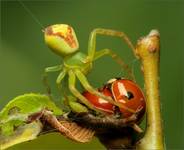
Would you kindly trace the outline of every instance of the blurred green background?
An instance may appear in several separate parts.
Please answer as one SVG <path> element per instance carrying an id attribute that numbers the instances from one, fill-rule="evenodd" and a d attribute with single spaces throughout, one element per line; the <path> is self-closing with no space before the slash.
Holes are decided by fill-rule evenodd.
<path id="1" fill-rule="evenodd" d="M 81 51 L 87 52 L 88 37 L 92 29 L 99 27 L 115 29 L 126 32 L 135 44 L 137 39 L 142 36 L 147 34 L 151 29 L 156 28 L 160 31 L 161 37 L 161 48 L 160 79 L 161 83 L 160 88 L 160 92 L 162 104 L 162 112 L 164 127 L 165 141 L 167 149 L 184 149 L 183 124 L 183 93 L 182 63 L 184 44 L 183 45 L 184 35 L 184 1 L 180 0 L 89 0 L 68 0 L 46 1 L 23 1 L 26 8 L 22 6 L 20 2 L 7 0 L 9 1 L 1 1 L 1 27 L 0 72 L 0 109 L 14 97 L 23 93 L 36 92 L 44 93 L 45 91 L 41 79 L 44 67 L 55 65 L 60 63 L 61 59 L 50 51 L 44 43 L 42 29 L 49 25 L 59 23 L 64 23 L 72 25 L 76 32 L 80 45 Z M 91 143 L 85 144 L 76 143 L 66 139 L 62 136 L 58 134 L 51 134 L 49 135 L 40 137 L 36 140 L 17 145 L 11 148 L 11 150 L 56 149 L 105 149 L 96 138 Z M 135 59 L 127 45 L 117 38 L 99 36 L 97 40 L 97 49 L 110 48 L 117 52 L 130 66 L 134 68 L 134 73 L 139 84 L 143 87 L 143 80 L 139 68 L 139 62 Z M 93 86 L 98 87 L 112 77 L 123 76 L 122 69 L 109 58 L 106 57 L 94 63 L 93 70 L 88 76 L 89 81 Z M 53 73 L 49 78 L 52 85 L 54 95 L 57 97 L 57 94 L 54 82 L 57 74 Z M 40 26 L 41 23 L 44 27 Z"/>

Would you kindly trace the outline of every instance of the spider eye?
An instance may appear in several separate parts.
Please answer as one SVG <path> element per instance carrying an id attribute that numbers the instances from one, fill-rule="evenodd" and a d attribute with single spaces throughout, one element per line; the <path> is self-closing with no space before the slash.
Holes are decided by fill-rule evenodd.
<path id="1" fill-rule="evenodd" d="M 57 25 L 52 25 L 46 28 L 45 31 L 45 41 L 49 48 L 51 48 L 52 51 L 61 56 L 64 56 L 73 53 L 77 51 L 79 47 L 78 41 L 74 31 L 73 28 L 68 25 L 64 24 L 55 24 Z"/>

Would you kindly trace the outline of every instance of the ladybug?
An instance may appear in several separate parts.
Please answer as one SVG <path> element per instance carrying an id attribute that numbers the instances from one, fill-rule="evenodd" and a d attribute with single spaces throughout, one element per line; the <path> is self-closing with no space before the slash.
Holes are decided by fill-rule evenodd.
<path id="1" fill-rule="evenodd" d="M 106 96 L 110 96 L 111 97 L 116 101 L 123 104 L 127 107 L 139 113 L 138 118 L 142 118 L 142 117 L 144 114 L 146 106 L 145 99 L 144 95 L 139 86 L 133 81 L 128 79 L 120 78 L 115 78 L 117 79 L 113 79 L 109 80 L 105 86 L 97 90 L 102 93 Z M 84 97 L 87 97 L 85 98 L 98 109 L 103 111 L 108 114 L 115 114 L 116 111 L 117 113 L 117 106 L 115 106 L 107 101 L 95 95 L 90 93 L 87 91 L 86 90 L 83 94 Z M 129 111 L 122 108 L 118 108 L 123 117 L 126 118 L 130 117 L 133 113 Z"/>
<path id="2" fill-rule="evenodd" d="M 116 79 L 108 81 L 108 82 L 110 85 L 111 90 L 113 97 L 114 100 L 125 105 L 126 107 L 130 108 L 136 112 L 139 112 L 141 116 L 142 115 L 144 114 L 146 106 L 144 94 L 143 93 L 139 86 L 134 82 L 131 80 L 120 78 L 122 79 Z M 120 108 L 120 110 L 123 115 L 123 117 L 130 117 L 132 114 L 132 112 L 130 112 L 122 108 Z"/>
<path id="3" fill-rule="evenodd" d="M 112 104 L 105 100 L 95 95 L 90 93 L 91 92 L 86 91 L 84 93 L 83 91 L 83 96 L 92 104 L 98 109 L 103 111 L 104 112 L 108 114 L 112 114 L 114 113 L 113 108 L 114 107 L 113 104 Z M 112 93 L 107 86 L 103 86 L 105 87 L 98 89 L 98 91 L 108 97 L 114 98 L 113 97 Z"/>

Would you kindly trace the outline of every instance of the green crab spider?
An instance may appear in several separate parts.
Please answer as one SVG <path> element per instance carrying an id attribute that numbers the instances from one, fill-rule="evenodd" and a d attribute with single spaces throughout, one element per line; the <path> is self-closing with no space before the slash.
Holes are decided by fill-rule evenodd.
<path id="1" fill-rule="evenodd" d="M 126 64 L 110 49 L 103 49 L 96 52 L 96 38 L 97 34 L 109 36 L 119 37 L 123 39 L 127 43 L 130 48 L 134 50 L 134 46 L 129 39 L 123 32 L 107 29 L 100 28 L 94 29 L 91 33 L 89 38 L 88 49 L 88 55 L 85 54 L 79 51 L 79 44 L 75 33 L 72 27 L 66 24 L 56 24 L 47 27 L 44 31 L 45 42 L 52 51 L 63 58 L 63 64 L 46 68 L 45 69 L 45 74 L 52 72 L 61 71 L 57 78 L 56 83 L 61 89 L 61 83 L 65 76 L 68 75 L 68 85 L 71 92 L 78 100 L 84 104 L 89 108 L 93 110 L 98 111 L 76 88 L 76 78 L 78 79 L 84 88 L 86 90 L 117 106 L 134 112 L 134 111 L 119 103 L 114 101 L 111 97 L 107 97 L 100 93 L 94 88 L 90 84 L 87 79 L 85 75 L 92 69 L 92 62 L 100 58 L 105 55 L 109 55 L 119 64 L 125 69 L 127 70 L 133 79 L 133 74 Z"/>

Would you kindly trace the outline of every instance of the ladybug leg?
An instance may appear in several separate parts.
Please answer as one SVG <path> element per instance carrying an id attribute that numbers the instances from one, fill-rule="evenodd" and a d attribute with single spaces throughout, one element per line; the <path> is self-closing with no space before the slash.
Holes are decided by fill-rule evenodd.
<path id="1" fill-rule="evenodd" d="M 138 124 L 134 123 L 135 124 L 131 125 L 132 128 L 139 133 L 142 133 L 143 131 L 139 126 Z M 135 122 L 137 120 L 139 115 L 141 112 L 143 108 L 142 106 L 141 108 L 136 111 L 136 113 L 129 117 L 129 118 L 133 116 L 134 118 L 135 116 Z"/>
<path id="2" fill-rule="evenodd" d="M 120 107 L 114 106 L 113 110 L 114 108 L 114 116 L 117 120 L 118 119 L 122 118 L 122 114 L 119 108 Z"/>
<path id="3" fill-rule="evenodd" d="M 133 124 L 131 127 L 136 131 L 139 133 L 142 133 L 143 131 L 137 124 Z"/>
<path id="4" fill-rule="evenodd" d="M 118 124 L 122 126 L 123 125 L 124 125 L 127 126 L 125 125 L 132 127 L 136 132 L 141 133 L 144 131 L 135 123 L 132 124 L 132 122 L 136 122 L 137 120 L 137 116 L 138 115 L 134 114 L 133 115 L 127 118 L 119 119 L 120 120 L 117 119 L 115 120 L 118 120 L 119 124 L 118 122 Z"/>
<path id="5" fill-rule="evenodd" d="M 100 97 L 105 100 L 116 106 L 118 106 L 118 107 L 126 109 L 126 110 L 131 112 L 134 113 L 135 113 L 135 111 L 131 109 L 120 103 L 116 102 L 110 97 L 108 97 L 102 94 L 92 87 L 89 83 L 85 76 L 81 71 L 76 69 L 75 71 L 74 69 L 75 74 L 85 89 L 91 93 L 96 95 L 96 96 Z"/>
<path id="6" fill-rule="evenodd" d="M 127 71 L 129 77 L 133 80 L 135 80 L 135 78 L 133 74 L 132 69 L 119 57 L 113 50 L 109 49 L 102 49 L 102 50 L 95 52 L 94 60 L 96 60 L 101 57 L 105 55 L 108 55 L 112 57 L 122 68 L 123 69 Z"/>

